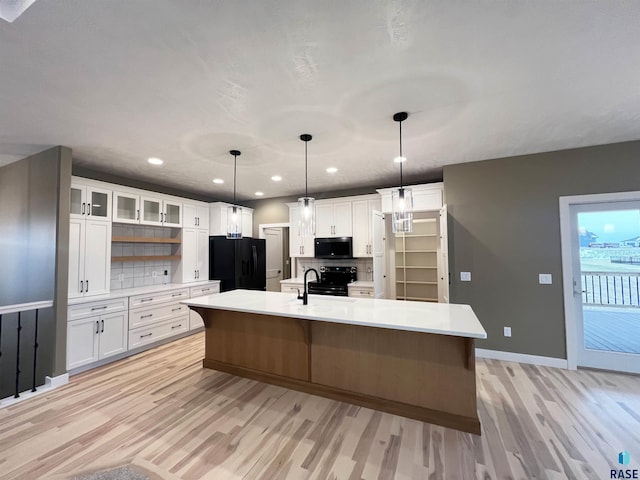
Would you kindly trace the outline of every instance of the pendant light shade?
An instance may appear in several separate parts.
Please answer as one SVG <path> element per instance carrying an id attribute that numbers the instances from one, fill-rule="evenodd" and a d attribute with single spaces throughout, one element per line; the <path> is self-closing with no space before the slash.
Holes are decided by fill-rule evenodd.
<path id="1" fill-rule="evenodd" d="M 234 158 L 234 188 L 233 201 L 234 205 L 227 207 L 227 238 L 232 239 L 238 239 L 242 238 L 242 208 L 236 205 L 235 206 L 236 198 L 236 183 L 237 161 L 237 157 L 242 153 L 237 150 L 232 150 L 229 152 Z"/>
<path id="2" fill-rule="evenodd" d="M 300 236 L 315 236 L 315 199 L 308 196 L 307 154 L 307 144 L 313 137 L 309 134 L 303 134 L 299 137 L 305 144 L 305 196 L 298 199 L 299 211 L 299 227 L 298 231 Z"/>
<path id="3" fill-rule="evenodd" d="M 399 155 L 395 160 L 400 166 L 400 187 L 392 192 L 392 227 L 393 233 L 410 233 L 412 229 L 413 212 L 412 214 L 413 204 L 412 193 L 410 189 L 404 188 L 402 180 L 403 163 L 407 159 L 403 156 L 402 147 L 402 122 L 408 118 L 408 112 L 400 112 L 393 115 L 393 120 L 399 123 Z"/>

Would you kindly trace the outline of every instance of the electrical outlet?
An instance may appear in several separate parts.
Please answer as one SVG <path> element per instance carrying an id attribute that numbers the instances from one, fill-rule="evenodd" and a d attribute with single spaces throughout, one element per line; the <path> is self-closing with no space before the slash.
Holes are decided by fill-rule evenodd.
<path id="1" fill-rule="evenodd" d="M 470 282 L 471 280 L 471 272 L 460 272 L 460 280 L 463 281 Z"/>
<path id="2" fill-rule="evenodd" d="M 539 284 L 552 284 L 552 274 L 539 274 Z"/>
<path id="3" fill-rule="evenodd" d="M 504 336 L 506 337 L 510 337 L 512 336 L 511 327 L 504 326 Z"/>
<path id="4" fill-rule="evenodd" d="M 118 276 L 118 280 L 120 281 L 124 281 L 124 279 L 125 275 L 123 274 L 119 274 Z"/>
<path id="5" fill-rule="evenodd" d="M 164 270 L 164 275 L 167 276 L 168 274 L 168 270 Z"/>

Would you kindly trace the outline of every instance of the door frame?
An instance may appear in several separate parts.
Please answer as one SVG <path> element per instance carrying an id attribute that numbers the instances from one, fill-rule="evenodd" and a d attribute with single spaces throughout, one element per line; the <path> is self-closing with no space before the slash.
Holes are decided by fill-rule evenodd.
<path id="1" fill-rule="evenodd" d="M 572 206 L 596 203 L 635 201 L 640 201 L 640 191 L 632 191 L 630 192 L 622 192 L 563 196 L 559 197 L 561 251 L 563 278 L 563 292 L 567 362 L 567 367 L 571 370 L 577 370 L 578 345 L 576 315 L 574 300 L 573 279 L 577 277 L 573 270 L 571 239 L 572 235 L 570 210 Z"/>

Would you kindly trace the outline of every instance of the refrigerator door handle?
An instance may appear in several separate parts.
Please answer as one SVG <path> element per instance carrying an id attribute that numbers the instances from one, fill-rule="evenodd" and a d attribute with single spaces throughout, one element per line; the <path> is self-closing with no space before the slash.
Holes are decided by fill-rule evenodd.
<path id="1" fill-rule="evenodd" d="M 257 270 L 257 248 L 254 244 L 252 247 L 253 253 L 253 272 L 256 272 Z"/>

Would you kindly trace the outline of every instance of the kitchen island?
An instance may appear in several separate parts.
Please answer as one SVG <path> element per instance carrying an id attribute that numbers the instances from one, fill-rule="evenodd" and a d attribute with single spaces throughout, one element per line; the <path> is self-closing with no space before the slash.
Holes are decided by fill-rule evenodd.
<path id="1" fill-rule="evenodd" d="M 308 306 L 289 293 L 235 290 L 220 294 L 194 298 L 182 302 L 200 314 L 205 323 L 205 350 L 204 367 L 258 380 L 473 433 L 480 434 L 480 424 L 477 413 L 474 338 L 486 338 L 486 332 L 469 306 L 378 299 L 335 297 L 310 295 Z"/>

